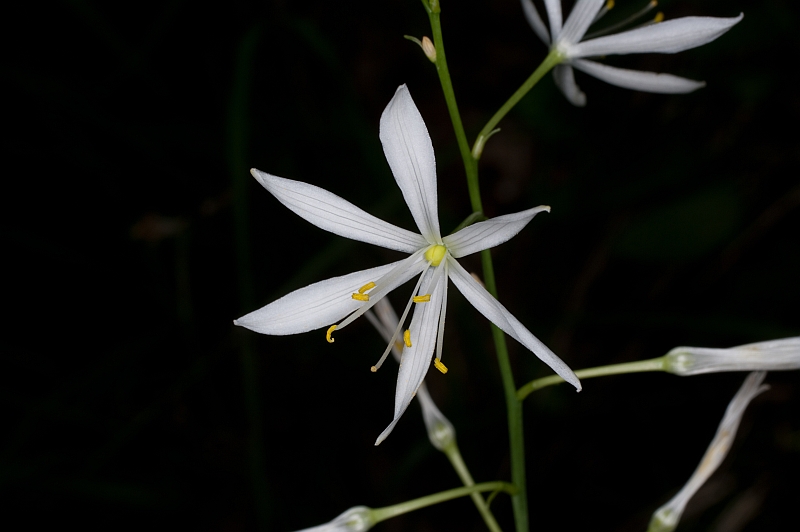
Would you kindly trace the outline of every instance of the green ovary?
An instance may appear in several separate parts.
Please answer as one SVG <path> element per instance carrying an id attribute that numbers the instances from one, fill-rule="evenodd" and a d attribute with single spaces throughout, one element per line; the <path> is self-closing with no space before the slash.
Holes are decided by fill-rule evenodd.
<path id="1" fill-rule="evenodd" d="M 434 245 L 427 249 L 424 255 L 425 259 L 430 262 L 431 265 L 435 267 L 439 265 L 444 257 L 447 251 L 446 247 L 442 245 Z"/>

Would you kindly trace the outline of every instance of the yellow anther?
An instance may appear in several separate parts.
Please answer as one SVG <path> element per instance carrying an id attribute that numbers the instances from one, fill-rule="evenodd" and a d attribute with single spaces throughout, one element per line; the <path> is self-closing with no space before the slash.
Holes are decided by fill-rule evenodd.
<path id="1" fill-rule="evenodd" d="M 373 282 L 370 282 L 358 289 L 358 294 L 363 294 L 367 291 L 375 287 L 377 285 Z"/>
<path id="2" fill-rule="evenodd" d="M 362 301 L 369 301 L 369 295 L 367 294 L 357 293 L 353 293 L 351 297 L 355 300 Z"/>
<path id="3" fill-rule="evenodd" d="M 377 372 L 378 369 L 377 366 L 372 365 L 370 369 L 373 373 Z"/>
<path id="4" fill-rule="evenodd" d="M 424 294 L 426 295 L 419 296 L 415 296 L 412 298 L 414 303 L 418 303 L 429 302 L 431 298 L 431 294 Z"/>
<path id="5" fill-rule="evenodd" d="M 434 365 L 442 374 L 446 374 L 448 370 L 448 368 L 443 364 L 439 358 L 434 358 Z"/>
<path id="6" fill-rule="evenodd" d="M 654 22 L 657 23 L 659 23 L 663 21 L 664 20 L 664 16 L 663 12 L 658 12 L 654 18 Z"/>
<path id="7" fill-rule="evenodd" d="M 334 343 L 335 339 L 331 336 L 333 332 L 337 327 L 337 325 L 331 325 L 333 326 L 329 327 L 326 333 L 326 339 L 328 343 Z"/>
<path id="8" fill-rule="evenodd" d="M 406 330 L 403 336 L 403 340 L 406 346 L 408 347 L 412 347 L 412 344 L 410 338 L 410 330 Z"/>
<path id="9" fill-rule="evenodd" d="M 614 8 L 615 4 L 614 0 L 608 0 L 606 4 L 606 9 L 608 9 L 609 10 Z"/>
<path id="10" fill-rule="evenodd" d="M 427 249 L 424 255 L 425 259 L 434 267 L 439 265 L 444 257 L 447 251 L 446 247 L 442 245 L 433 245 Z"/>
<path id="11" fill-rule="evenodd" d="M 656 7 L 658 4 L 657 0 L 651 0 L 650 5 L 651 9 L 653 7 Z"/>

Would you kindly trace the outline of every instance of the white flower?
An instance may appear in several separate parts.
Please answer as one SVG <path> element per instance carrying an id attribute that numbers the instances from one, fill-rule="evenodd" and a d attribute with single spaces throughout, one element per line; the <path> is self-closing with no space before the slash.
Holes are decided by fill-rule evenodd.
<path id="1" fill-rule="evenodd" d="M 357 506 L 347 510 L 328 523 L 301 530 L 296 532 L 365 532 L 371 528 L 374 524 L 370 508 L 363 506 Z"/>
<path id="2" fill-rule="evenodd" d="M 378 437 L 377 445 L 389 434 L 408 405 L 425 377 L 435 348 L 437 366 L 441 364 L 443 331 L 449 278 L 475 308 L 502 330 L 532 351 L 562 377 L 580 390 L 580 383 L 569 367 L 531 333 L 460 265 L 456 259 L 500 244 L 515 236 L 537 213 L 550 208 L 543 206 L 473 224 L 443 238 L 439 231 L 435 161 L 432 144 L 425 125 L 404 84 L 399 88 L 381 116 L 380 136 L 389 165 L 421 234 L 402 229 L 369 214 L 341 198 L 316 186 L 275 176 L 253 169 L 252 175 L 285 206 L 314 225 L 338 235 L 407 253 L 408 257 L 400 261 L 319 282 L 297 290 L 233 322 L 260 333 L 275 335 L 295 334 L 328 326 L 327 339 L 332 343 L 331 333 L 348 325 L 397 287 L 415 277 L 419 277 L 393 337 L 398 338 L 412 304 L 417 304 L 410 325 L 402 335 L 404 346 L 397 384 L 393 423 Z M 393 345 L 393 339 L 377 365 L 381 363 Z"/>
<path id="3" fill-rule="evenodd" d="M 455 428 L 438 408 L 429 393 L 424 381 L 419 387 L 416 397 L 420 402 L 423 418 L 431 444 L 438 450 L 443 451 L 455 441 Z M 395 312 L 388 300 L 384 298 L 374 305 L 374 313 L 368 311 L 365 315 L 387 342 L 391 342 L 399 321 Z M 399 364 L 402 354 L 403 342 L 395 341 L 392 346 L 392 354 Z"/>
<path id="4" fill-rule="evenodd" d="M 727 407 L 725 414 L 711 443 L 697 468 L 685 486 L 669 501 L 653 514 L 649 527 L 647 532 L 670 532 L 675 529 L 689 500 L 716 470 L 729 452 L 745 409 L 754 398 L 769 387 L 761 384 L 766 374 L 764 371 L 750 373 L 737 393 Z"/>
<path id="5" fill-rule="evenodd" d="M 800 337 L 787 338 L 749 344 L 728 348 L 676 347 L 665 356 L 665 371 L 682 376 L 687 376 L 713 372 L 732 371 L 750 371 L 763 370 L 768 371 L 800 369 Z"/>
<path id="6" fill-rule="evenodd" d="M 602 64 L 583 58 L 618 54 L 645 53 L 675 53 L 700 46 L 716 39 L 742 19 L 743 14 L 732 18 L 698 17 L 686 17 L 650 25 L 611 35 L 594 38 L 581 42 L 589 27 L 596 19 L 607 0 L 578 0 L 562 28 L 562 16 L 560 0 L 544 0 L 549 20 L 549 33 L 531 0 L 521 0 L 527 18 L 534 31 L 544 43 L 559 53 L 562 58 L 562 64 L 556 66 L 553 73 L 556 84 L 571 103 L 577 106 L 585 106 L 586 96 L 575 83 L 573 67 L 613 85 L 636 90 L 659 93 L 687 93 L 703 87 L 705 83 L 671 75 L 623 69 Z"/>

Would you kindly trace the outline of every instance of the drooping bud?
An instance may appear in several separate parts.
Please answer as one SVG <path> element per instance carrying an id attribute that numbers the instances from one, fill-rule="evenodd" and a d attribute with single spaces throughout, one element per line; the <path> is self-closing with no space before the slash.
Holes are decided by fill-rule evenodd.
<path id="1" fill-rule="evenodd" d="M 375 523 L 372 514 L 372 509 L 364 506 L 357 506 L 347 510 L 328 523 L 321 525 L 301 530 L 296 532 L 364 532 L 370 529 Z"/>
<path id="2" fill-rule="evenodd" d="M 747 377 L 737 393 L 728 405 L 725 414 L 711 443 L 697 468 L 685 486 L 669 501 L 654 513 L 649 524 L 648 532 L 672 532 L 677 527 L 687 503 L 697 491 L 716 470 L 725 458 L 733 442 L 745 409 L 754 398 L 769 387 L 761 384 L 767 372 L 753 372 Z"/>
<path id="3" fill-rule="evenodd" d="M 665 371 L 678 375 L 685 376 L 716 372 L 733 371 L 772 371 L 800 369 L 800 337 L 792 337 L 726 348 L 678 347 L 671 350 L 665 357 Z"/>

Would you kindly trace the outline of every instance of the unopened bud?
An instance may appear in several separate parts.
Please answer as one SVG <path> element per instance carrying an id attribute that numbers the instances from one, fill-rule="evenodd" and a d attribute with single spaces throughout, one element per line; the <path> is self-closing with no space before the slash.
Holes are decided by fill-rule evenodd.
<path id="1" fill-rule="evenodd" d="M 428 392 L 424 384 L 418 390 L 417 397 L 421 404 L 423 416 L 429 439 L 432 445 L 439 450 L 443 451 L 455 441 L 455 430 L 452 424 L 442 413 L 435 404 Z"/>
<path id="2" fill-rule="evenodd" d="M 687 376 L 707 373 L 733 371 L 755 371 L 760 370 L 771 371 L 800 369 L 800 337 L 792 337 L 726 348 L 678 347 L 671 350 L 665 357 L 665 371 L 682 376 Z"/>
<path id="3" fill-rule="evenodd" d="M 375 523 L 373 518 L 371 509 L 364 506 L 357 506 L 347 510 L 328 523 L 314 527 L 304 529 L 297 532 L 365 532 L 371 528 Z"/>
<path id="4" fill-rule="evenodd" d="M 433 43 L 427 36 L 423 36 L 421 43 L 421 47 L 426 56 L 431 62 L 435 63 L 437 56 L 435 47 Z"/>

